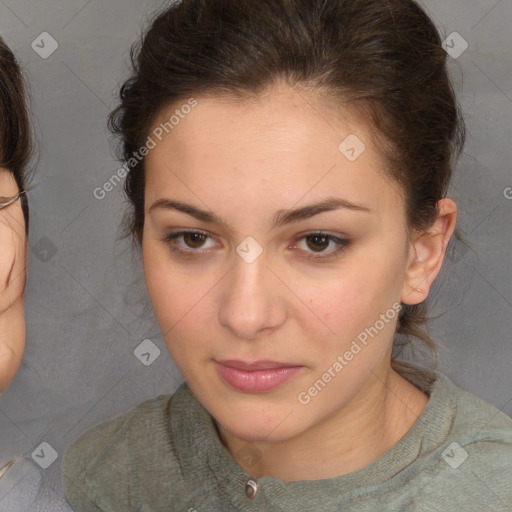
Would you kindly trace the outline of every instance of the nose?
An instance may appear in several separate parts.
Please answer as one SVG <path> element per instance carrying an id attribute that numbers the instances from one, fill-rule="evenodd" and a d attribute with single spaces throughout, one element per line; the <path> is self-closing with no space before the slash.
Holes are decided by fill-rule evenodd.
<path id="1" fill-rule="evenodd" d="M 254 340 L 263 334 L 268 334 L 284 323 L 287 314 L 285 299 L 283 295 L 283 286 L 268 267 L 264 252 L 256 261 L 249 263 L 239 256 L 235 258 L 234 266 L 223 281 L 224 286 L 219 303 L 218 319 L 221 325 L 231 331 L 233 335 L 240 339 Z"/>

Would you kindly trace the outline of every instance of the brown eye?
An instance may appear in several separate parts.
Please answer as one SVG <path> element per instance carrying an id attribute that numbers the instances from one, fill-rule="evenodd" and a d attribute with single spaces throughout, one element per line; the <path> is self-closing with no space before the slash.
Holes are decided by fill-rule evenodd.
<path id="1" fill-rule="evenodd" d="M 340 238 L 330 234 L 322 232 L 313 232 L 300 237 L 300 243 L 296 243 L 292 248 L 299 249 L 302 253 L 304 258 L 317 262 L 326 261 L 340 256 L 350 244 L 349 240 Z"/>
<path id="2" fill-rule="evenodd" d="M 329 245 L 331 239 L 329 236 L 321 234 L 312 234 L 314 235 L 309 235 L 305 237 L 307 242 L 306 242 L 309 248 L 315 250 L 322 251 L 326 249 Z"/>
<path id="3" fill-rule="evenodd" d="M 169 233 L 161 240 L 174 254 L 186 258 L 197 258 L 206 256 L 215 245 L 210 236 L 206 233 L 195 231 L 178 231 L 180 232 Z M 207 246 L 209 238 L 211 244 Z"/>
<path id="4" fill-rule="evenodd" d="M 205 238 L 206 240 L 207 236 L 201 233 L 191 232 L 181 235 L 183 236 L 183 240 L 187 246 L 194 249 L 199 248 L 205 243 Z"/>

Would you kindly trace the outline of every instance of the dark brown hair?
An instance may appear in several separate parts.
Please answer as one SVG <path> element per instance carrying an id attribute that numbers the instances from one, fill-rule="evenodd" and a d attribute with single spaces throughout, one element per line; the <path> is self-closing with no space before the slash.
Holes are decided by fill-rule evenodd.
<path id="1" fill-rule="evenodd" d="M 144 38 L 133 46 L 131 54 L 133 73 L 120 90 L 121 104 L 111 113 L 109 124 L 111 131 L 121 137 L 122 158 L 126 161 L 145 144 L 155 116 L 174 103 L 202 95 L 226 95 L 247 98 L 264 92 L 283 77 L 291 86 L 319 94 L 330 100 L 332 105 L 353 109 L 364 117 L 374 130 L 375 144 L 387 163 L 387 173 L 401 185 L 405 200 L 407 224 L 410 230 L 421 232 L 430 227 L 438 214 L 437 203 L 446 193 L 453 166 L 464 146 L 465 126 L 446 67 L 447 56 L 435 25 L 418 4 L 411 0 L 183 0 L 174 3 L 156 17 Z M 125 236 L 131 235 L 137 244 L 141 244 L 144 219 L 144 159 L 129 170 L 125 184 L 125 191 L 131 206 L 125 218 Z M 404 305 L 399 318 L 394 349 L 401 349 L 411 343 L 414 337 L 423 339 L 436 359 L 435 342 L 419 327 L 427 322 L 426 303 L 416 305 Z M 393 358 L 393 367 L 405 371 L 401 363 Z M 455 237 L 462 240 L 457 229 Z"/>
<path id="2" fill-rule="evenodd" d="M 32 153 L 32 140 L 27 110 L 25 86 L 20 68 L 13 54 L 4 41 L 0 37 L 0 166 L 5 168 L 12 173 L 20 190 L 26 190 L 27 173 L 26 168 Z M 28 235 L 29 223 L 29 208 L 26 194 L 22 194 L 20 198 L 25 221 L 25 230 Z"/>

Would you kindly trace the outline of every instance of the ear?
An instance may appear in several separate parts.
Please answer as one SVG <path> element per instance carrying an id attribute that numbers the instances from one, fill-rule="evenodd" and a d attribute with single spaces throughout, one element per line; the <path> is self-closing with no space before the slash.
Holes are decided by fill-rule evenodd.
<path id="1" fill-rule="evenodd" d="M 457 217 L 457 204 L 451 199 L 445 198 L 438 201 L 438 215 L 435 221 L 428 231 L 419 235 L 411 244 L 408 263 L 406 270 L 404 286 L 401 295 L 401 303 L 412 305 L 417 304 L 425 300 L 428 295 L 431 286 L 441 269 L 449 241 L 455 229 Z"/>

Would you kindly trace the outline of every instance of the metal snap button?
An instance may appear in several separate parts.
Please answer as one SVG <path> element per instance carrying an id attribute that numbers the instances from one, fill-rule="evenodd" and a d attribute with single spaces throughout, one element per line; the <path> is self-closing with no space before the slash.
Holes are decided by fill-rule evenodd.
<path id="1" fill-rule="evenodd" d="M 246 494 L 249 499 L 254 499 L 258 491 L 258 484 L 256 480 L 252 478 L 249 478 L 246 483 L 245 486 L 245 490 Z"/>

